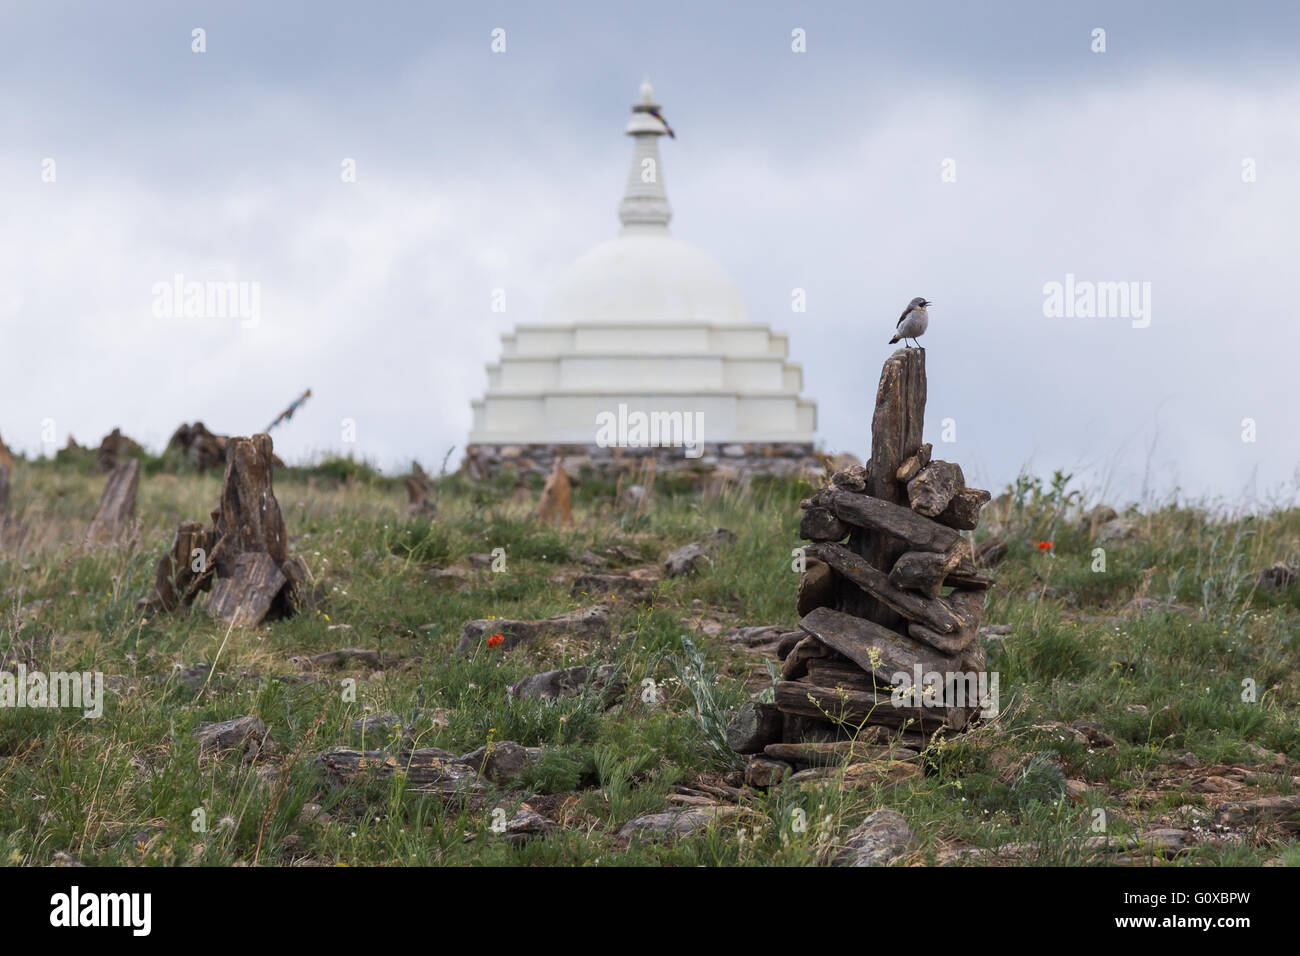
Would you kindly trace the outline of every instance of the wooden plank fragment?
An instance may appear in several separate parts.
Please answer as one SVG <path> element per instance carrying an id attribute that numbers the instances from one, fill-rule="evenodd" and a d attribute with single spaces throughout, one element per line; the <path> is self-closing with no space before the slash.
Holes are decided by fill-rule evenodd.
<path id="1" fill-rule="evenodd" d="M 742 754 L 755 754 L 763 751 L 765 746 L 780 739 L 783 728 L 783 715 L 774 704 L 757 701 L 747 701 L 738 708 L 731 718 L 726 729 L 727 744 L 736 752 Z"/>
<path id="2" fill-rule="evenodd" d="M 823 658 L 831 656 L 834 652 L 829 646 L 812 636 L 808 636 L 799 641 L 784 659 L 781 672 L 784 680 L 795 680 L 806 675 L 809 661 L 814 658 Z"/>
<path id="3" fill-rule="evenodd" d="M 835 574 L 829 566 L 819 560 L 807 558 L 804 571 L 800 578 L 796 602 L 796 611 L 801 617 L 818 607 L 831 606 L 834 602 L 836 586 Z"/>
<path id="4" fill-rule="evenodd" d="M 806 508 L 801 518 L 798 532 L 800 539 L 816 541 L 842 541 L 850 532 L 851 528 L 828 509 L 814 505 Z"/>
<path id="5" fill-rule="evenodd" d="M 943 511 L 936 516 L 935 520 L 949 527 L 960 530 L 974 530 L 978 525 L 981 510 L 991 497 L 990 492 L 983 490 L 966 488 L 954 495 Z"/>
<path id="6" fill-rule="evenodd" d="M 139 461 L 133 458 L 113 467 L 108 477 L 95 513 L 84 538 L 88 544 L 118 540 L 128 529 L 135 515 L 136 501 L 139 479 Z"/>
<path id="7" fill-rule="evenodd" d="M 896 540 L 898 547 L 888 566 L 892 566 L 897 557 L 907 550 L 947 553 L 955 547 L 963 546 L 965 542 L 957 531 L 939 524 L 904 507 L 876 497 L 832 488 L 823 490 L 813 501 L 830 509 L 837 517 L 858 529 L 875 532 Z"/>
<path id="8" fill-rule="evenodd" d="M 922 624 L 914 623 L 909 626 L 910 636 L 948 654 L 956 654 L 965 650 L 977 641 L 985 603 L 985 593 L 980 590 L 953 591 L 946 600 L 963 623 L 957 631 L 945 634 L 936 631 Z M 959 667 L 954 669 L 963 670 L 967 668 Z"/>
<path id="9" fill-rule="evenodd" d="M 898 589 L 890 583 L 886 574 L 878 570 L 844 546 L 832 543 L 815 543 L 807 546 L 807 552 L 828 564 L 841 575 L 887 606 L 898 615 L 912 621 L 919 622 L 941 633 L 949 633 L 960 629 L 961 622 L 942 598 L 931 599 Z"/>
<path id="10" fill-rule="evenodd" d="M 764 754 L 769 758 L 801 766 L 836 766 L 849 762 L 897 759 L 904 759 L 915 756 L 917 751 L 910 748 L 865 742 L 861 740 L 850 741 L 789 743 L 774 743 L 764 747 Z"/>
<path id="11" fill-rule="evenodd" d="M 878 685 L 873 676 L 855 664 L 839 659 L 817 658 L 808 661 L 807 672 L 807 682 L 820 686 L 835 687 L 843 687 L 850 690 L 860 690 L 867 691 L 875 689 Z"/>
<path id="12" fill-rule="evenodd" d="M 896 472 L 896 476 L 899 481 L 905 484 L 915 477 L 920 470 L 930 463 L 932 451 L 932 445 L 928 443 L 922 445 L 918 452 L 908 457 Z"/>
<path id="13" fill-rule="evenodd" d="M 956 494 L 965 488 L 964 474 L 958 464 L 936 459 L 923 468 L 907 485 L 908 498 L 912 509 L 918 513 L 933 518 L 942 513 Z"/>
<path id="14" fill-rule="evenodd" d="M 888 685 L 896 672 L 913 673 L 914 667 L 920 665 L 923 671 L 951 672 L 957 669 L 958 660 L 910 637 L 898 634 L 880 625 L 827 608 L 818 608 L 800 620 L 800 628 L 836 652 L 852 661 L 883 684 Z"/>
<path id="15" fill-rule="evenodd" d="M 273 558 L 265 552 L 246 552 L 235 558 L 233 575 L 218 579 L 213 586 L 207 609 L 211 616 L 237 626 L 255 626 L 265 617 L 273 601 L 287 582 Z"/>
<path id="16" fill-rule="evenodd" d="M 840 720 L 852 725 L 871 724 L 896 728 L 906 726 L 912 730 L 931 730 L 952 725 L 944 708 L 894 705 L 889 691 L 864 692 L 822 687 L 802 682 L 781 681 L 774 686 L 774 702 L 784 713 L 809 717 L 823 721 Z"/>
<path id="17" fill-rule="evenodd" d="M 932 599 L 940 596 L 945 578 L 954 570 L 966 555 L 961 548 L 955 547 L 947 553 L 909 551 L 900 556 L 888 576 L 889 582 L 900 589 L 917 591 Z"/>

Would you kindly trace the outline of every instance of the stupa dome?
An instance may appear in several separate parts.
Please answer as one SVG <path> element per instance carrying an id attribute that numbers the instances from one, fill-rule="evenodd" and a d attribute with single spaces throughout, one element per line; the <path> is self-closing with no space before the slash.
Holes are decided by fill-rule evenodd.
<path id="1" fill-rule="evenodd" d="M 543 321 L 584 322 L 701 321 L 711 323 L 745 323 L 749 317 L 742 294 L 720 263 L 707 252 L 668 233 L 664 228 L 639 227 L 626 229 L 617 238 L 601 243 L 575 261 L 557 284 L 543 310 Z"/>

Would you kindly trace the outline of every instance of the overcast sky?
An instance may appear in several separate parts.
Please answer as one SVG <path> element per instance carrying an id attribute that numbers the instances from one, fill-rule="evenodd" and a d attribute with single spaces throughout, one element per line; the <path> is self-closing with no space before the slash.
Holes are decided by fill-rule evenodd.
<path id="1" fill-rule="evenodd" d="M 930 297 L 928 438 L 974 482 L 998 490 L 1021 469 L 1082 471 L 1117 504 L 1150 490 L 1230 501 L 1292 499 L 1300 458 L 1296 282 L 1300 196 L 1300 7 L 1274 3 L 864 4 L 273 2 L 68 4 L 48 1 L 0 5 L 0 436 L 29 455 L 42 452 L 42 425 L 91 444 L 115 426 L 158 450 L 182 420 L 237 434 L 259 430 L 307 386 L 315 397 L 273 437 L 287 460 L 348 450 L 391 469 L 459 454 L 503 331 L 538 318 L 551 285 L 575 257 L 614 234 L 632 143 L 621 133 L 644 73 L 679 137 L 661 144 L 675 234 L 716 255 L 743 290 L 753 319 L 787 332 L 828 451 L 869 449 L 869 407 L 898 311 L 914 294 Z M 258 282 L 260 322 L 155 315 L 155 285 L 181 273 L 189 280 Z M 1150 318 L 1045 316 L 1045 283 L 1149 282 Z M 939 445 L 942 418 L 955 419 L 956 443 Z M 793 288 L 807 289 L 808 312 L 791 312 Z M 507 313 L 491 312 L 492 289 L 507 289 Z M 206 53 L 192 52 L 194 28 L 206 30 Z M 806 31 L 806 53 L 792 51 L 792 30 Z M 490 50 L 496 27 L 506 30 L 505 53 Z M 343 443 L 342 420 L 355 421 L 356 443 Z M 346 159 L 355 160 L 357 182 L 342 181 Z"/>

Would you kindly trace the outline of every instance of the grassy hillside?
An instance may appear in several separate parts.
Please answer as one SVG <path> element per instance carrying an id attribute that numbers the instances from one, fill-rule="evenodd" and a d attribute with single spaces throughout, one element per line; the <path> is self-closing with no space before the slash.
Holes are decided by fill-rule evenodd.
<path id="1" fill-rule="evenodd" d="M 83 462 L 18 462 L 0 571 L 0 670 L 103 671 L 111 688 L 102 719 L 56 710 L 0 709 L 0 862 L 43 865 L 65 854 L 88 864 L 559 864 L 800 865 L 824 862 L 856 823 L 878 806 L 901 811 L 919 841 L 904 863 L 1142 863 L 1146 855 L 1098 852 L 1088 837 L 1138 835 L 1163 826 L 1186 830 L 1188 847 L 1169 864 L 1300 863 L 1293 821 L 1216 827 L 1211 820 L 1220 804 L 1294 792 L 1300 777 L 1300 588 L 1257 589 L 1256 572 L 1300 550 L 1300 510 L 1229 521 L 1186 507 L 1132 516 L 1129 536 L 1106 544 L 1104 572 L 1063 486 L 1024 482 L 987 508 L 977 541 L 996 529 L 1009 545 L 986 616 L 989 664 L 1000 676 L 1002 716 L 924 753 L 916 773 L 846 780 L 837 774 L 759 792 L 739 783 L 745 760 L 718 746 L 718 729 L 734 707 L 772 684 L 764 658 L 725 636 L 735 626 L 794 623 L 798 504 L 811 487 L 777 480 L 698 494 L 661 477 L 651 508 L 618 508 L 611 483 L 589 480 L 576 487 L 574 528 L 539 527 L 509 481 L 475 486 L 458 475 L 441 480 L 438 518 L 407 519 L 401 483 L 346 463 L 276 473 L 276 490 L 293 542 L 320 584 L 320 602 L 298 616 L 232 631 L 196 608 L 148 617 L 136 606 L 180 520 L 205 520 L 218 499 L 220 475 L 191 475 L 173 463 L 152 462 L 141 479 L 137 531 L 124 545 L 84 549 L 80 543 L 104 480 Z M 518 776 L 469 795 L 415 792 L 401 771 L 340 782 L 313 761 L 321 751 L 439 748 L 458 755 L 506 740 L 543 750 Z M 648 607 L 601 595 L 571 595 L 573 577 L 600 559 L 608 572 L 659 566 L 667 552 L 720 526 L 739 536 L 699 575 L 664 580 Z M 609 640 L 558 638 L 505 652 L 493 647 L 452 655 L 465 623 L 476 618 L 540 619 L 599 601 L 614 608 Z M 531 673 L 578 664 L 614 664 L 626 692 L 614 704 L 597 692 L 552 701 L 512 697 L 508 689 Z M 675 840 L 622 839 L 616 832 L 637 815 L 710 802 L 728 809 L 715 823 Z M 246 715 L 257 715 L 271 731 L 261 751 L 200 758 L 195 727 Z M 511 839 L 491 827 L 525 802 L 554 827 L 533 840 Z M 379 651 L 380 663 L 308 668 L 304 658 L 347 647 Z M 507 568 L 499 573 L 467 559 L 504 547 Z M 361 717 L 390 712 L 394 722 L 354 730 Z M 346 701 L 341 680 L 357 678 L 356 701 Z M 1257 688 L 1254 702 L 1242 700 L 1245 680 Z M 1099 735 L 1069 728 L 1084 719 Z"/>

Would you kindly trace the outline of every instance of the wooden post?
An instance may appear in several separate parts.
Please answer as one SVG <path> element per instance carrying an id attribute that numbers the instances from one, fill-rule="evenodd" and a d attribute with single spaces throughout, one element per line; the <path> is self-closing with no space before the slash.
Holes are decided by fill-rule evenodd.
<path id="1" fill-rule="evenodd" d="M 124 534 L 134 519 L 139 476 L 139 461 L 133 458 L 112 467 L 98 506 L 86 534 L 86 543 L 116 540 Z"/>
<path id="2" fill-rule="evenodd" d="M 897 476 L 899 466 L 921 450 L 927 385 L 924 351 L 904 348 L 896 351 L 885 361 L 878 387 L 872 425 L 872 457 L 867 493 L 873 497 L 908 507 L 907 495 Z M 897 630 L 905 630 L 906 624 L 902 617 L 846 579 L 840 579 L 836 609 Z M 906 544 L 886 536 L 854 528 L 848 538 L 847 547 L 862 557 L 873 567 L 886 573 L 891 570 L 896 559 L 908 549 Z"/>

